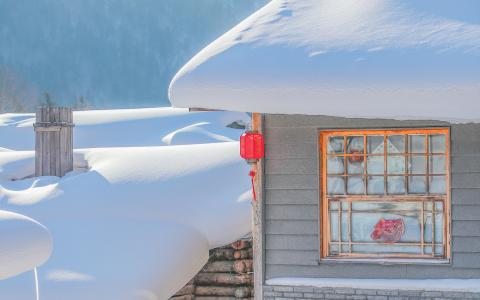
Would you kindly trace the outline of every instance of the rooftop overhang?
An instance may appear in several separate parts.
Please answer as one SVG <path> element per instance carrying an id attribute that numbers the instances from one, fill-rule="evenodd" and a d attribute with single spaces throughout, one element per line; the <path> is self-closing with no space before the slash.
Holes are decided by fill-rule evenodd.
<path id="1" fill-rule="evenodd" d="M 274 0 L 201 51 L 180 70 L 171 83 L 169 94 L 173 106 L 267 113 L 299 114 L 407 119 L 432 119 L 456 122 L 480 121 L 480 0 L 449 0 L 437 1 L 399 0 Z"/>

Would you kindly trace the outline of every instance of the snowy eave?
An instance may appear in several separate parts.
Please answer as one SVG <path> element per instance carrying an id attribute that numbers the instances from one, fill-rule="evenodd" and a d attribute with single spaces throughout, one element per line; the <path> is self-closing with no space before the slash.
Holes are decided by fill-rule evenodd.
<path id="1" fill-rule="evenodd" d="M 268 113 L 323 115 L 357 117 L 432 119 L 463 122 L 480 120 L 480 2 L 463 0 L 428 1 L 406 0 L 274 0 L 208 46 L 199 53 L 178 72 L 170 85 L 170 100 L 174 106 Z"/>

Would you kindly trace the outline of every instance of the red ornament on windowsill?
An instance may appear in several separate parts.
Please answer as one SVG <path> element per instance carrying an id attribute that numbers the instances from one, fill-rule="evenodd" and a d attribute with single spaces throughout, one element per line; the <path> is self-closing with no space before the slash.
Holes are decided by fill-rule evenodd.
<path id="1" fill-rule="evenodd" d="M 386 243 L 395 243 L 400 241 L 405 231 L 405 225 L 403 220 L 401 219 L 386 220 L 382 218 L 375 226 L 374 230 L 371 234 L 371 238 L 374 240 L 379 240 Z"/>

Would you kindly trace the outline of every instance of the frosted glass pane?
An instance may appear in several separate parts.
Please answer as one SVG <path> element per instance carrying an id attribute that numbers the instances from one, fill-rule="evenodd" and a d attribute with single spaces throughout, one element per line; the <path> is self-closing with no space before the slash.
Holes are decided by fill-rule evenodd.
<path id="1" fill-rule="evenodd" d="M 446 157 L 442 155 L 433 155 L 435 156 L 430 156 L 430 166 L 429 166 L 431 175 L 432 174 L 445 174 L 446 172 Z"/>
<path id="2" fill-rule="evenodd" d="M 432 222 L 432 213 L 428 212 L 424 212 L 424 220 L 425 218 L 424 225 L 424 241 L 427 243 L 431 243 L 432 241 L 432 235 L 433 231 Z"/>
<path id="3" fill-rule="evenodd" d="M 339 251 L 338 250 L 338 244 L 331 244 L 330 247 L 330 254 L 334 255 L 338 255 Z"/>
<path id="4" fill-rule="evenodd" d="M 338 213 L 336 212 L 330 212 L 330 235 L 331 241 L 338 241 L 338 236 L 339 238 L 338 231 L 339 230 L 338 223 Z"/>
<path id="5" fill-rule="evenodd" d="M 348 214 L 346 213 L 342 213 L 341 219 L 342 225 L 342 241 L 348 241 Z"/>
<path id="6" fill-rule="evenodd" d="M 356 153 L 360 153 L 363 154 L 364 152 L 364 137 L 362 136 L 349 136 L 351 137 L 347 137 L 347 153 L 352 154 Z"/>
<path id="7" fill-rule="evenodd" d="M 444 256 L 444 247 L 439 245 L 440 246 L 436 246 L 435 249 L 435 255 L 438 256 Z"/>
<path id="8" fill-rule="evenodd" d="M 433 207 L 432 202 L 425 202 L 425 210 L 430 211 L 432 211 L 433 208 L 431 207 Z"/>
<path id="9" fill-rule="evenodd" d="M 368 182 L 368 194 L 372 195 L 379 194 L 384 194 L 384 176 L 369 176 L 368 179 L 367 184 Z"/>
<path id="10" fill-rule="evenodd" d="M 381 136 L 368 136 L 367 139 L 367 153 L 372 154 L 383 154 L 384 152 L 384 137 L 383 135 Z"/>
<path id="11" fill-rule="evenodd" d="M 425 246 L 424 249 L 424 254 L 432 254 L 432 247 L 430 246 Z"/>
<path id="12" fill-rule="evenodd" d="M 428 138 L 430 139 L 429 144 L 430 152 L 433 153 L 446 153 L 446 136 L 444 135 L 432 135 Z"/>
<path id="13" fill-rule="evenodd" d="M 437 213 L 435 219 L 435 224 L 436 228 L 435 233 L 435 242 L 438 243 L 442 243 L 443 241 L 443 213 Z"/>
<path id="14" fill-rule="evenodd" d="M 425 194 L 426 192 L 426 178 L 423 176 L 411 176 L 410 175 L 408 184 L 409 186 L 409 193 L 416 194 Z"/>
<path id="15" fill-rule="evenodd" d="M 327 173 L 330 174 L 343 174 L 344 172 L 344 158 L 342 157 L 328 157 L 327 160 Z"/>
<path id="16" fill-rule="evenodd" d="M 425 156 L 422 156 L 414 155 L 409 157 L 409 174 L 426 174 L 426 170 L 427 161 Z"/>
<path id="17" fill-rule="evenodd" d="M 342 136 L 339 137 L 337 136 L 333 137 L 330 137 L 327 146 L 327 152 L 330 153 L 335 153 L 339 154 L 344 153 L 344 137 Z"/>
<path id="18" fill-rule="evenodd" d="M 387 179 L 388 194 L 405 194 L 405 177 L 403 176 L 389 176 Z"/>
<path id="19" fill-rule="evenodd" d="M 370 174 L 383 174 L 384 172 L 384 156 L 370 156 L 368 157 L 367 158 L 367 173 Z"/>
<path id="20" fill-rule="evenodd" d="M 430 193 L 435 194 L 446 194 L 446 177 L 444 176 L 431 176 L 430 179 Z"/>
<path id="21" fill-rule="evenodd" d="M 435 210 L 438 212 L 443 211 L 443 202 L 436 202 L 435 205 Z"/>
<path id="22" fill-rule="evenodd" d="M 327 190 L 328 194 L 345 194 L 345 188 L 344 179 L 341 177 L 337 177 L 329 176 L 327 179 Z"/>
<path id="23" fill-rule="evenodd" d="M 388 157 L 387 158 L 387 172 L 390 174 L 404 174 L 406 173 L 405 166 L 405 157 L 403 156 L 390 156 Z"/>
<path id="24" fill-rule="evenodd" d="M 399 153 L 405 153 L 405 136 L 403 135 L 396 135 L 392 136 L 388 136 L 387 139 L 387 152 L 390 153 L 394 154 Z"/>
<path id="25" fill-rule="evenodd" d="M 331 201 L 329 205 L 329 209 L 332 210 L 338 210 L 339 206 L 339 202 L 337 201 Z"/>
<path id="26" fill-rule="evenodd" d="M 412 153 L 424 153 L 426 152 L 425 137 L 427 136 L 423 135 L 409 135 L 409 152 Z"/>
<path id="27" fill-rule="evenodd" d="M 354 195 L 360 194 L 364 194 L 364 184 L 363 177 L 357 176 L 352 176 L 348 178 L 347 185 L 347 194 Z"/>
<path id="28" fill-rule="evenodd" d="M 443 225 L 444 220 L 443 213 L 436 213 L 435 222 L 435 243 L 443 243 L 443 233 L 444 223 Z M 425 212 L 424 235 L 424 240 L 427 244 L 432 242 L 433 231 L 432 220 L 432 213 L 428 212 Z"/>
<path id="29" fill-rule="evenodd" d="M 364 172 L 364 166 L 363 157 L 362 155 L 361 160 L 355 158 L 358 158 L 356 157 L 349 157 L 348 160 L 348 166 L 347 168 L 348 174 L 363 174 Z"/>

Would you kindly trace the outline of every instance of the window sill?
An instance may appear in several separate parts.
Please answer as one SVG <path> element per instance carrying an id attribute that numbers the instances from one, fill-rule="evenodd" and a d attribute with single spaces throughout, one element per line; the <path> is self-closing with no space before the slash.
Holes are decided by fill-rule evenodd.
<path id="1" fill-rule="evenodd" d="M 452 262 L 448 259 L 410 259 L 412 258 L 406 259 L 396 259 L 392 258 L 386 259 L 370 259 L 372 258 L 364 259 L 344 258 L 340 259 L 336 258 L 324 258 L 319 261 L 319 265 L 326 264 L 349 264 L 354 263 L 365 264 L 388 265 L 440 265 L 449 266 Z"/>

